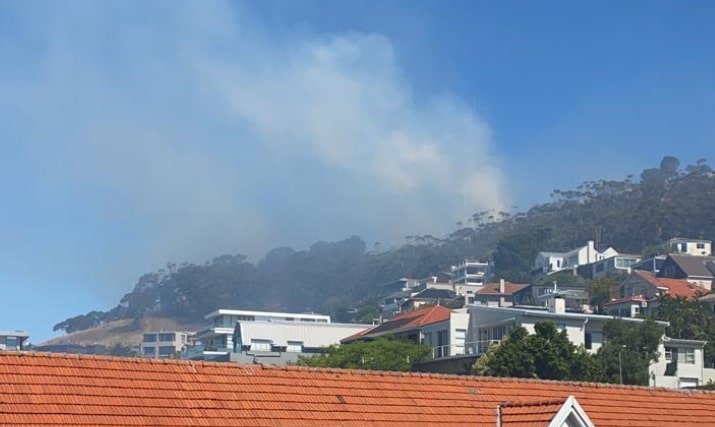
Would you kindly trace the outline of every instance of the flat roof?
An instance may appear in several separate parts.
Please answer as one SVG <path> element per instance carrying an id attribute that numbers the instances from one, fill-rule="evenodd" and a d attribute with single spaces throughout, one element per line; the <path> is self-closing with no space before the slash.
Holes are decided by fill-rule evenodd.
<path id="1" fill-rule="evenodd" d="M 327 319 L 330 323 L 330 316 L 328 315 L 309 313 L 299 313 L 277 312 L 273 312 L 249 310 L 225 309 L 218 309 L 204 316 L 204 319 L 210 319 L 222 315 L 233 315 L 254 316 L 277 317 L 297 317 L 319 319 Z"/>
<path id="2" fill-rule="evenodd" d="M 555 313 L 550 311 L 507 307 L 494 307 L 475 305 L 471 305 L 468 311 L 477 310 L 506 313 L 507 314 L 517 314 L 528 315 L 537 317 L 558 318 L 603 320 L 620 319 L 627 321 L 641 322 L 645 320 L 641 318 L 621 317 L 606 315 L 567 312 L 563 313 Z M 655 322 L 660 325 L 665 327 L 669 326 L 669 322 L 656 320 Z"/>

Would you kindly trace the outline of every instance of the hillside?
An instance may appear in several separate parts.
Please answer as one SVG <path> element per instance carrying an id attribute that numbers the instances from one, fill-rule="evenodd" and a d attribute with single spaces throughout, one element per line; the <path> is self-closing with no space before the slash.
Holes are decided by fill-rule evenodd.
<path id="1" fill-rule="evenodd" d="M 187 324 L 200 323 L 202 316 L 218 307 L 301 312 L 314 311 L 330 314 L 336 321 L 371 320 L 370 308 L 381 284 L 400 277 L 425 277 L 443 271 L 463 258 L 489 258 L 494 260 L 497 276 L 517 282 L 530 280 L 531 263 L 539 250 L 563 251 L 581 245 L 588 240 L 596 240 L 600 247 L 612 246 L 621 252 L 638 252 L 674 236 L 684 236 L 711 240 L 715 238 L 715 175 L 703 159 L 681 169 L 679 159 L 666 156 L 659 166 L 642 171 L 638 177 L 630 176 L 621 181 L 600 180 L 587 182 L 573 190 L 554 190 L 552 200 L 521 213 L 479 212 L 466 224 L 457 224 L 458 229 L 445 237 L 423 236 L 407 236 L 405 245 L 383 250 L 378 243 L 370 248 L 357 236 L 335 242 L 317 242 L 304 251 L 283 247 L 272 250 L 255 265 L 241 255 L 222 255 L 202 265 L 168 263 L 166 267 L 140 277 L 132 291 L 126 294 L 115 308 L 106 312 L 96 311 L 61 321 L 54 328 L 70 333 L 69 337 L 82 337 L 72 333 L 100 326 L 118 325 L 105 330 L 114 335 L 123 324 L 114 324 L 118 320 L 141 322 L 148 317 L 161 317 Z"/>
<path id="2" fill-rule="evenodd" d="M 104 345 L 110 348 L 118 344 L 126 346 L 137 346 L 142 342 L 142 331 L 159 331 L 163 330 L 172 331 L 176 330 L 189 331 L 194 331 L 201 325 L 194 323 L 183 323 L 176 319 L 146 316 L 140 319 L 120 319 L 87 329 L 78 331 L 48 340 L 36 345 L 48 345 L 69 344 L 92 345 L 97 344 Z"/>

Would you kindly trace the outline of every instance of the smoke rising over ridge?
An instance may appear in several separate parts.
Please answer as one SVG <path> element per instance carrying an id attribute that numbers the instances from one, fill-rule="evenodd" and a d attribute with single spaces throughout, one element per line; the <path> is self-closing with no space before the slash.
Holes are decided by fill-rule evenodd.
<path id="1" fill-rule="evenodd" d="M 95 262 L 105 266 L 89 276 L 96 283 L 118 283 L 126 292 L 139 272 L 152 269 L 166 261 L 201 260 L 222 253 L 247 253 L 255 258 L 274 245 L 306 245 L 317 239 L 335 239 L 354 233 L 396 244 L 405 234 L 449 232 L 464 215 L 463 198 L 470 211 L 508 206 L 504 180 L 488 124 L 454 95 L 414 96 L 409 83 L 410 69 L 403 69 L 391 40 L 381 35 L 364 33 L 314 34 L 296 28 L 289 36 L 269 37 L 248 9 L 228 3 L 113 3 L 111 7 L 91 2 L 75 2 L 66 7 L 9 8 L 28 37 L 0 37 L 0 62 L 10 65 L 0 70 L 0 123 L 18 143 L 5 160 L 24 170 L 22 191 L 26 203 L 37 208 L 36 216 L 50 218 L 47 232 L 47 249 L 59 254 L 56 262 L 74 270 Z M 23 247 L 20 239 L 0 242 L 6 252 L 11 245 Z"/>

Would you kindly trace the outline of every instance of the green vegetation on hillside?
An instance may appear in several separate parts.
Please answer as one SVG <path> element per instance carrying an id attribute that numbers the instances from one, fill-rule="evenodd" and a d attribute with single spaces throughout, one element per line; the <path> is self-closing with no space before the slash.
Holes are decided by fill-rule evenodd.
<path id="1" fill-rule="evenodd" d="M 611 246 L 622 252 L 640 252 L 674 236 L 715 239 L 715 176 L 703 159 L 680 170 L 678 159 L 665 157 L 658 168 L 645 169 L 638 179 L 631 176 L 622 181 L 606 180 L 586 182 L 575 190 L 553 192 L 553 201 L 535 206 L 523 213 L 477 212 L 467 224 L 460 223 L 457 230 L 443 238 L 431 236 L 408 236 L 406 244 L 392 249 L 370 248 L 357 236 L 336 242 L 318 242 L 306 250 L 275 248 L 256 264 L 248 262 L 243 255 L 223 255 L 202 265 L 170 263 L 164 268 L 140 277 L 133 290 L 125 295 L 116 307 L 106 312 L 95 311 L 67 319 L 55 325 L 55 330 L 76 331 L 99 325 L 112 320 L 141 317 L 147 315 L 176 318 L 186 322 L 198 322 L 206 313 L 221 307 L 290 311 L 315 311 L 332 315 L 336 321 L 359 320 L 352 309 L 362 305 L 362 315 L 370 314 L 369 304 L 379 293 L 380 285 L 400 277 L 422 278 L 444 271 L 451 265 L 466 258 L 493 259 L 497 276 L 515 282 L 528 282 L 534 258 L 538 251 L 565 251 L 582 245 L 588 240 L 596 240 L 600 248 Z"/>

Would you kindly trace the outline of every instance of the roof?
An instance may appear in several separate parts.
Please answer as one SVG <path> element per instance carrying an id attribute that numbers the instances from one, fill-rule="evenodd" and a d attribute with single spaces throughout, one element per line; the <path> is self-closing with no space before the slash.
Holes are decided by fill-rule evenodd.
<path id="1" fill-rule="evenodd" d="M 715 257 L 711 256 L 699 256 L 683 254 L 672 254 L 668 256 L 686 273 L 688 277 L 694 277 L 711 278 L 715 277 L 715 273 L 708 267 L 708 263 L 715 263 Z"/>
<path id="2" fill-rule="evenodd" d="M 499 292 L 499 283 L 491 283 L 484 286 L 475 293 L 478 295 L 512 295 L 524 289 L 529 287 L 531 285 L 525 284 L 516 284 L 508 282 L 505 282 L 504 286 L 505 290 L 503 294 Z"/>
<path id="3" fill-rule="evenodd" d="M 496 307 L 481 305 L 471 305 L 468 310 L 470 314 L 481 311 L 500 313 L 511 318 L 518 316 L 524 316 L 541 317 L 553 319 L 572 319 L 602 321 L 609 321 L 615 317 L 608 315 L 594 314 L 575 312 L 570 312 L 558 313 L 549 311 L 546 309 L 524 308 L 518 307 Z M 642 322 L 646 320 L 642 318 L 622 317 L 618 319 L 628 322 Z M 659 320 L 655 320 L 656 324 L 665 327 L 669 326 L 669 322 Z"/>
<path id="4" fill-rule="evenodd" d="M 502 416 L 501 425 L 505 427 L 519 427 L 556 426 L 561 427 L 565 425 L 578 425 L 588 427 L 594 427 L 593 423 L 578 402 L 572 395 L 565 399 L 555 399 L 523 403 L 505 403 L 499 406 L 499 410 Z M 564 423 L 571 416 L 576 417 L 579 423 Z"/>
<path id="5" fill-rule="evenodd" d="M 456 293 L 451 290 L 435 288 L 427 288 L 411 296 L 412 299 L 437 299 L 450 300 L 456 298 Z"/>
<path id="6" fill-rule="evenodd" d="M 688 282 L 687 280 L 681 279 L 660 278 L 655 276 L 652 272 L 641 270 L 633 270 L 633 273 L 641 277 L 658 288 L 665 289 L 667 295 L 674 297 L 695 298 L 700 294 L 707 293 L 706 289 Z"/>
<path id="7" fill-rule="evenodd" d="M 312 313 L 299 313 L 277 312 L 273 312 L 249 310 L 227 309 L 218 309 L 204 316 L 204 319 L 209 320 L 221 315 L 248 316 L 272 318 L 283 318 L 287 317 L 298 318 L 296 317 L 311 319 L 320 319 L 329 322 L 331 321 L 329 315 L 325 315 Z"/>
<path id="8" fill-rule="evenodd" d="M 604 306 L 615 305 L 628 302 L 644 302 L 648 301 L 648 299 L 641 295 L 632 295 L 634 296 L 630 296 L 622 298 L 612 299 L 609 301 L 603 304 Z"/>
<path id="9" fill-rule="evenodd" d="M 11 337 L 25 338 L 29 338 L 29 333 L 26 332 L 21 330 L 0 330 L 0 336 Z"/>
<path id="10" fill-rule="evenodd" d="M 338 344 L 342 338 L 370 329 L 373 325 L 330 323 L 286 322 L 252 322 L 239 322 L 242 342 L 245 345 L 250 344 L 252 339 L 270 340 L 274 346 L 287 346 L 288 341 L 302 342 L 304 347 L 317 348 Z"/>
<path id="11" fill-rule="evenodd" d="M 449 320 L 452 312 L 452 309 L 439 305 L 434 305 L 402 313 L 370 329 L 348 337 L 342 340 L 343 343 L 354 341 L 358 339 L 372 337 L 384 336 L 417 329 L 424 326 Z"/>
<path id="12" fill-rule="evenodd" d="M 715 394 L 710 392 L 673 390 L 628 386 L 501 378 L 325 369 L 150 359 L 4 352 L 0 357 L 0 425 L 93 425 L 116 426 L 149 425 L 192 426 L 200 425 L 263 426 L 343 426 L 347 427 L 410 426 L 496 426 L 497 405 L 505 404 L 505 422 L 519 415 L 519 406 L 542 401 L 563 402 L 573 395 L 595 426 L 602 427 L 640 427 L 715 426 Z M 557 408 L 546 402 L 532 425 L 547 427 L 542 421 Z M 525 426 L 523 424 L 504 424 L 508 427 Z"/>

